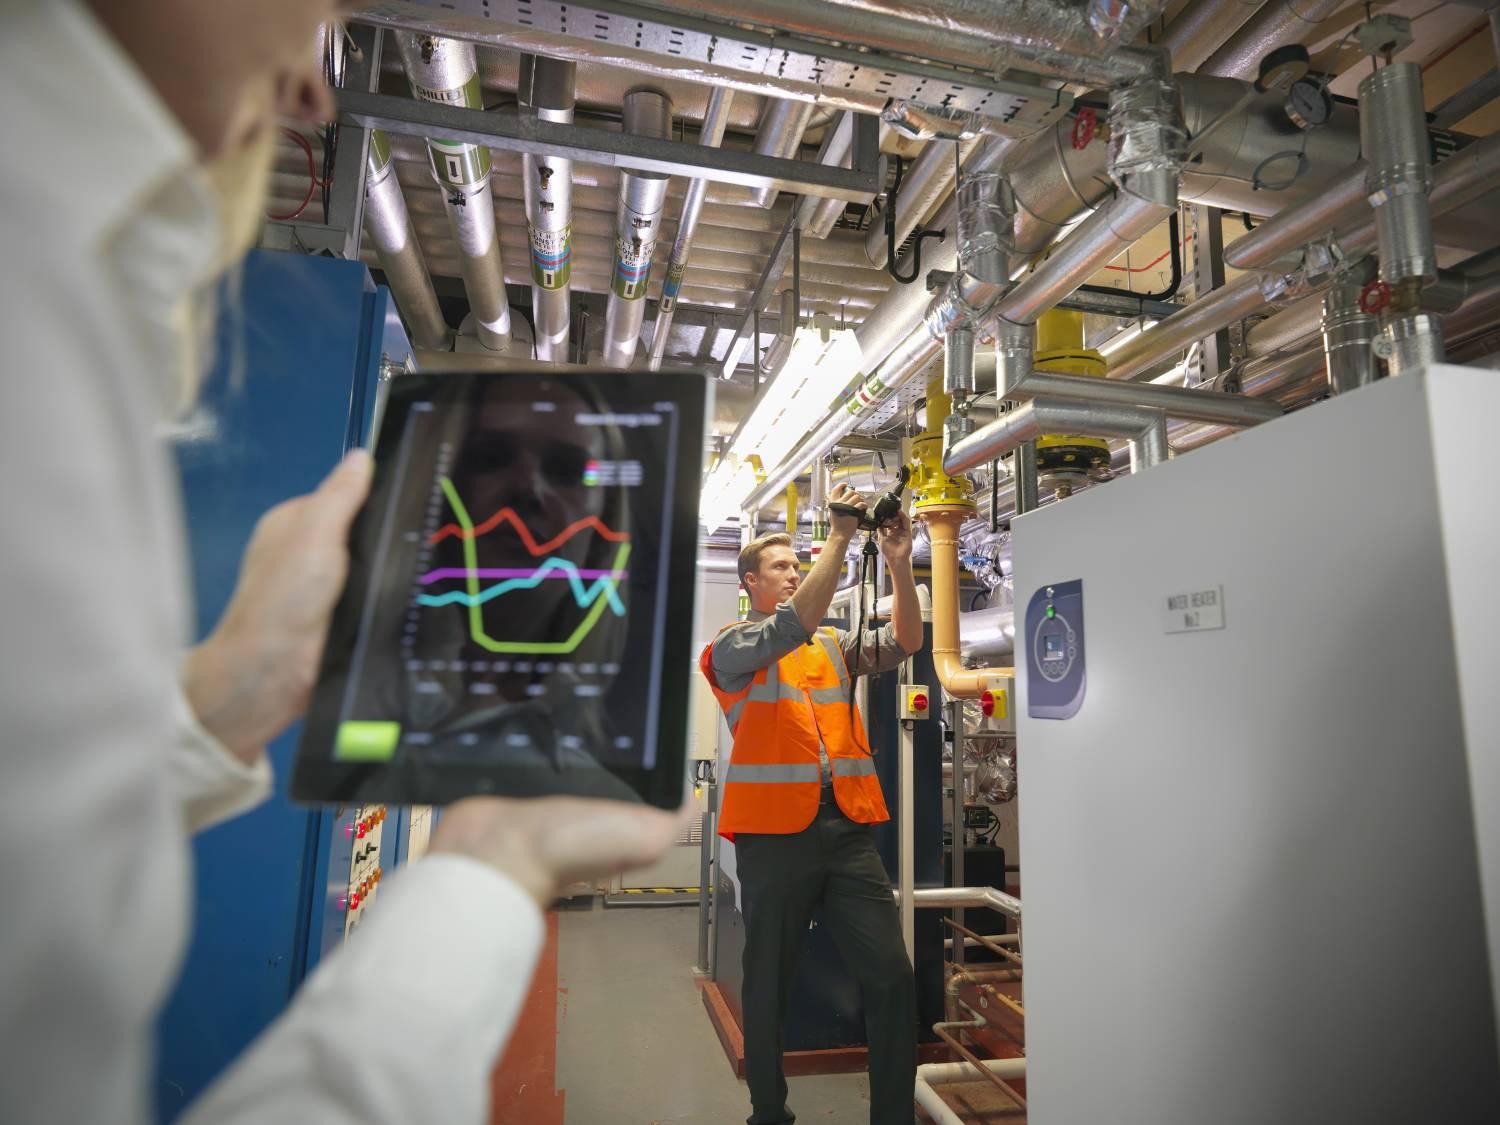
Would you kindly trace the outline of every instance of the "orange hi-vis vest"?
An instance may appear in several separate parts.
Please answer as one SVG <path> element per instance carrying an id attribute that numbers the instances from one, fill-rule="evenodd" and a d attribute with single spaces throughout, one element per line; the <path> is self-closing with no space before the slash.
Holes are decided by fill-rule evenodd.
<path id="1" fill-rule="evenodd" d="M 712 644 L 704 649 L 699 663 L 727 719 L 733 738 L 731 759 L 723 783 L 719 833 L 732 842 L 735 832 L 789 834 L 805 830 L 817 816 L 821 790 L 819 751 L 820 739 L 828 754 L 835 799 L 849 819 L 858 823 L 879 823 L 889 819 L 861 716 L 849 707 L 850 677 L 834 629 L 820 628 L 812 643 L 800 645 L 774 664 L 757 672 L 749 686 L 735 693 L 719 689 L 712 669 Z"/>

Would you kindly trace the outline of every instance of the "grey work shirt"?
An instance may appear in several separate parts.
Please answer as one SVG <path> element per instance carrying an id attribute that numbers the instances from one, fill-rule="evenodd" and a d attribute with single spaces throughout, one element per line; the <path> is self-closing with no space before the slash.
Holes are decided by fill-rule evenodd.
<path id="1" fill-rule="evenodd" d="M 748 688 L 757 672 L 774 664 L 801 644 L 811 643 L 812 639 L 791 603 L 780 604 L 774 615 L 752 610 L 746 622 L 721 632 L 712 645 L 711 659 L 715 680 L 722 691 L 733 693 Z M 901 664 L 910 655 L 897 643 L 893 623 L 878 628 L 855 631 L 836 630 L 839 646 L 851 676 L 869 675 L 889 670 Z M 826 748 L 820 740 L 819 750 L 821 783 L 826 790 L 832 785 L 831 770 Z"/>

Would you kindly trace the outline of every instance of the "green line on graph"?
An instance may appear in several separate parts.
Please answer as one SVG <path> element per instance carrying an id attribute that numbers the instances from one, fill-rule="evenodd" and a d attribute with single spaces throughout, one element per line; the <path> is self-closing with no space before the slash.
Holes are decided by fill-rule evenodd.
<path id="1" fill-rule="evenodd" d="M 607 598 L 598 598 L 589 612 L 567 640 L 559 642 L 530 643 L 497 641 L 487 635 L 484 628 L 482 607 L 478 600 L 480 588 L 476 542 L 471 519 L 449 477 L 443 476 L 438 480 L 463 532 L 463 546 L 467 591 L 472 603 L 468 606 L 470 632 L 474 641 L 489 651 L 496 653 L 545 655 L 550 654 L 566 654 L 575 651 L 599 620 L 608 605 Z M 620 546 L 611 569 L 615 572 L 623 572 L 632 549 L 628 541 Z"/>

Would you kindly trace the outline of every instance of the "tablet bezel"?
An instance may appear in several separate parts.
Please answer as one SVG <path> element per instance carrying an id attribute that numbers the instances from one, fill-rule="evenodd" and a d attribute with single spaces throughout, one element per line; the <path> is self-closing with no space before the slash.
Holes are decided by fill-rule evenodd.
<path id="1" fill-rule="evenodd" d="M 676 404 L 679 425 L 671 526 L 667 550 L 666 610 L 656 760 L 651 768 L 608 767 L 562 774 L 544 767 L 436 765 L 409 761 L 367 762 L 337 761 L 332 750 L 370 574 L 357 560 L 370 557 L 382 517 L 367 504 L 356 517 L 350 532 L 351 572 L 335 609 L 319 672 L 299 739 L 289 795 L 296 801 L 314 804 L 444 805 L 470 796 L 534 797 L 560 795 L 640 800 L 667 810 L 678 808 L 684 798 L 690 719 L 699 498 L 710 383 L 702 372 L 636 372 L 597 368 L 542 369 L 518 366 L 516 370 L 400 374 L 383 387 L 383 413 L 373 440 L 377 486 L 392 469 L 392 455 L 413 402 L 431 401 L 438 390 L 461 397 L 475 382 L 516 378 L 599 379 L 603 381 L 652 380 L 654 397 Z"/>

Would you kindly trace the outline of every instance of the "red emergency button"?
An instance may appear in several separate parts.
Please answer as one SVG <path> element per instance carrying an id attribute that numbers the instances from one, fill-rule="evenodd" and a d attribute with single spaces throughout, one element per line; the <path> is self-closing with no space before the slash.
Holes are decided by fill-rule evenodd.
<path id="1" fill-rule="evenodd" d="M 929 703 L 928 697 L 925 693 L 917 692 L 912 695 L 911 700 L 911 707 L 913 711 L 924 712 L 928 709 Z"/>
<path id="2" fill-rule="evenodd" d="M 992 717 L 995 709 L 995 699 L 993 693 L 986 689 L 982 694 L 980 700 L 980 707 L 985 717 Z"/>

